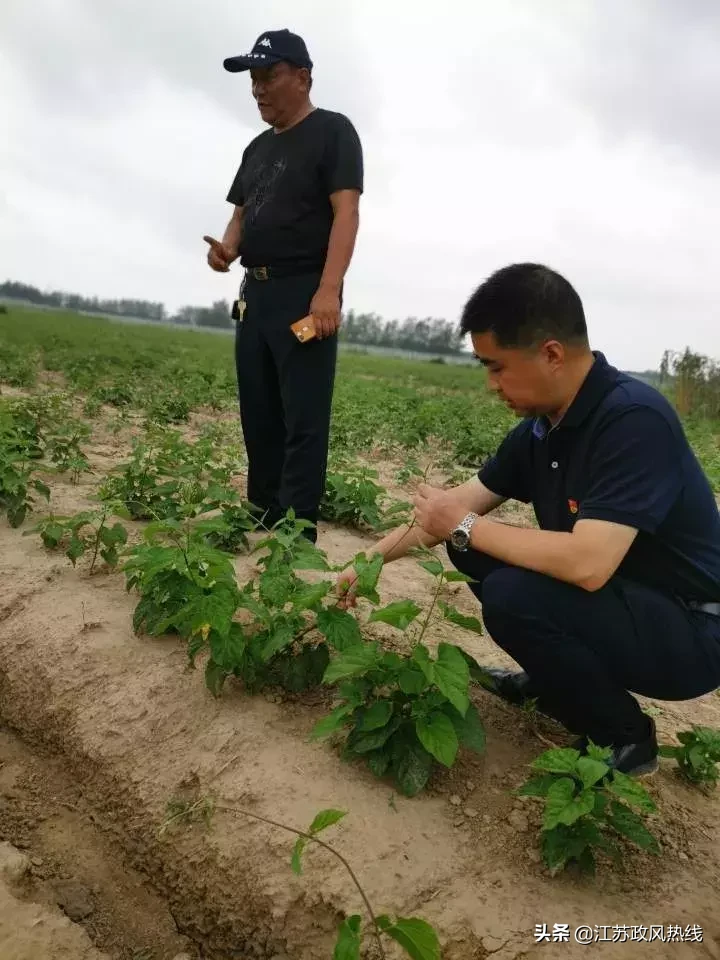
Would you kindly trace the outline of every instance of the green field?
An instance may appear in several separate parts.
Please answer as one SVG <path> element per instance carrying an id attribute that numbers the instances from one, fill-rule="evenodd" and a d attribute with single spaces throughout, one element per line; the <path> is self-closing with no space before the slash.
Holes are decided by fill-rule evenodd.
<path id="1" fill-rule="evenodd" d="M 84 397 L 84 411 L 89 421 L 105 404 L 123 411 L 141 410 L 153 422 L 182 424 L 192 411 L 207 408 L 226 412 L 237 409 L 232 340 L 228 337 L 191 330 L 118 323 L 66 313 L 11 309 L 1 320 L 0 359 L 0 382 L 33 390 L 41 370 L 62 374 L 62 384 L 72 395 Z M 369 355 L 341 352 L 335 395 L 331 446 L 334 459 L 375 452 L 402 462 L 409 456 L 431 457 L 435 465 L 447 470 L 477 467 L 494 449 L 515 420 L 510 413 L 490 396 L 484 386 L 482 371 L 474 367 Z M 716 490 L 720 488 L 720 456 L 716 422 L 690 419 L 686 424 L 689 436 Z"/>

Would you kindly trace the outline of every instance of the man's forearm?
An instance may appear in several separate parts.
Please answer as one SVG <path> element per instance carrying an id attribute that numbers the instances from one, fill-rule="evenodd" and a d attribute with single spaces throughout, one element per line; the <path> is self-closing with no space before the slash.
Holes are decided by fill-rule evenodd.
<path id="1" fill-rule="evenodd" d="M 432 548 L 440 543 L 439 539 L 433 537 L 417 525 L 406 524 L 392 531 L 380 540 L 372 552 L 374 554 L 381 554 L 384 558 L 385 564 L 406 556 L 412 549 L 420 547 Z"/>
<path id="2" fill-rule="evenodd" d="M 571 533 L 528 529 L 499 523 L 480 518 L 472 527 L 470 541 L 471 548 L 488 555 L 506 564 L 531 570 L 591 590 L 592 577 L 590 564 L 579 548 L 579 540 Z"/>
<path id="3" fill-rule="evenodd" d="M 320 287 L 328 287 L 339 292 L 353 255 L 359 224 L 359 213 L 357 209 L 336 211 L 330 235 L 327 255 L 323 272 L 320 283 Z"/>
<path id="4" fill-rule="evenodd" d="M 234 213 L 227 226 L 222 239 L 223 244 L 234 256 L 238 256 L 242 235 L 242 216 L 238 212 Z"/>

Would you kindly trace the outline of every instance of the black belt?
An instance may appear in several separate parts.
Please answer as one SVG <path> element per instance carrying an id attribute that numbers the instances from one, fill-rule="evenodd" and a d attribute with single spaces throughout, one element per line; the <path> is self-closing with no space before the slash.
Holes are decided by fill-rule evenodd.
<path id="1" fill-rule="evenodd" d="M 690 601 L 684 601 L 687 607 L 692 610 L 701 612 L 720 617 L 720 602 L 705 602 L 692 600 Z"/>
<path id="2" fill-rule="evenodd" d="M 323 265 L 309 265 L 305 266 L 288 264 L 280 266 L 264 266 L 246 267 L 245 272 L 246 278 L 261 281 L 271 280 L 312 273 L 316 273 L 321 274 L 324 268 Z"/>

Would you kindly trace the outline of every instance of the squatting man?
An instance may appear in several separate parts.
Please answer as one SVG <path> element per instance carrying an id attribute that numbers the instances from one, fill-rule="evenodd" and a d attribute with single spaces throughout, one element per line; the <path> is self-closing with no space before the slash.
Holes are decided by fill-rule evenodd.
<path id="1" fill-rule="evenodd" d="M 493 693 L 514 704 L 536 697 L 538 708 L 578 736 L 575 746 L 584 751 L 589 741 L 611 748 L 610 766 L 636 776 L 656 770 L 658 751 L 655 727 L 631 692 L 664 700 L 686 700 L 705 694 L 720 686 L 720 517 L 711 487 L 689 444 L 675 410 L 660 392 L 612 367 L 601 352 L 591 351 L 582 301 L 567 279 L 539 264 L 514 264 L 496 272 L 474 292 L 464 308 L 460 329 L 471 337 L 475 356 L 486 369 L 490 388 L 522 419 L 475 478 L 448 491 L 421 485 L 415 499 L 415 522 L 392 531 L 376 546 L 387 564 L 404 556 L 414 547 L 445 544 L 452 565 L 473 578 L 470 588 L 481 604 L 484 621 L 494 641 L 523 668 L 517 672 L 486 667 Z M 486 516 L 508 500 L 532 503 L 539 529 L 527 529 L 496 522 Z M 352 605 L 354 572 L 341 574 L 338 586 Z"/>

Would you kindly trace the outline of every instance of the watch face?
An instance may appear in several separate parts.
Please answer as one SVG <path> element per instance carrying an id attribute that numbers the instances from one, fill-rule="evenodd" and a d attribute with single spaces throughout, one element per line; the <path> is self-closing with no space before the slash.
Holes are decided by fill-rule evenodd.
<path id="1" fill-rule="evenodd" d="M 466 547 L 469 541 L 469 537 L 467 533 L 464 529 L 458 529 L 452 532 L 451 542 L 454 547 L 462 549 L 462 548 Z"/>

